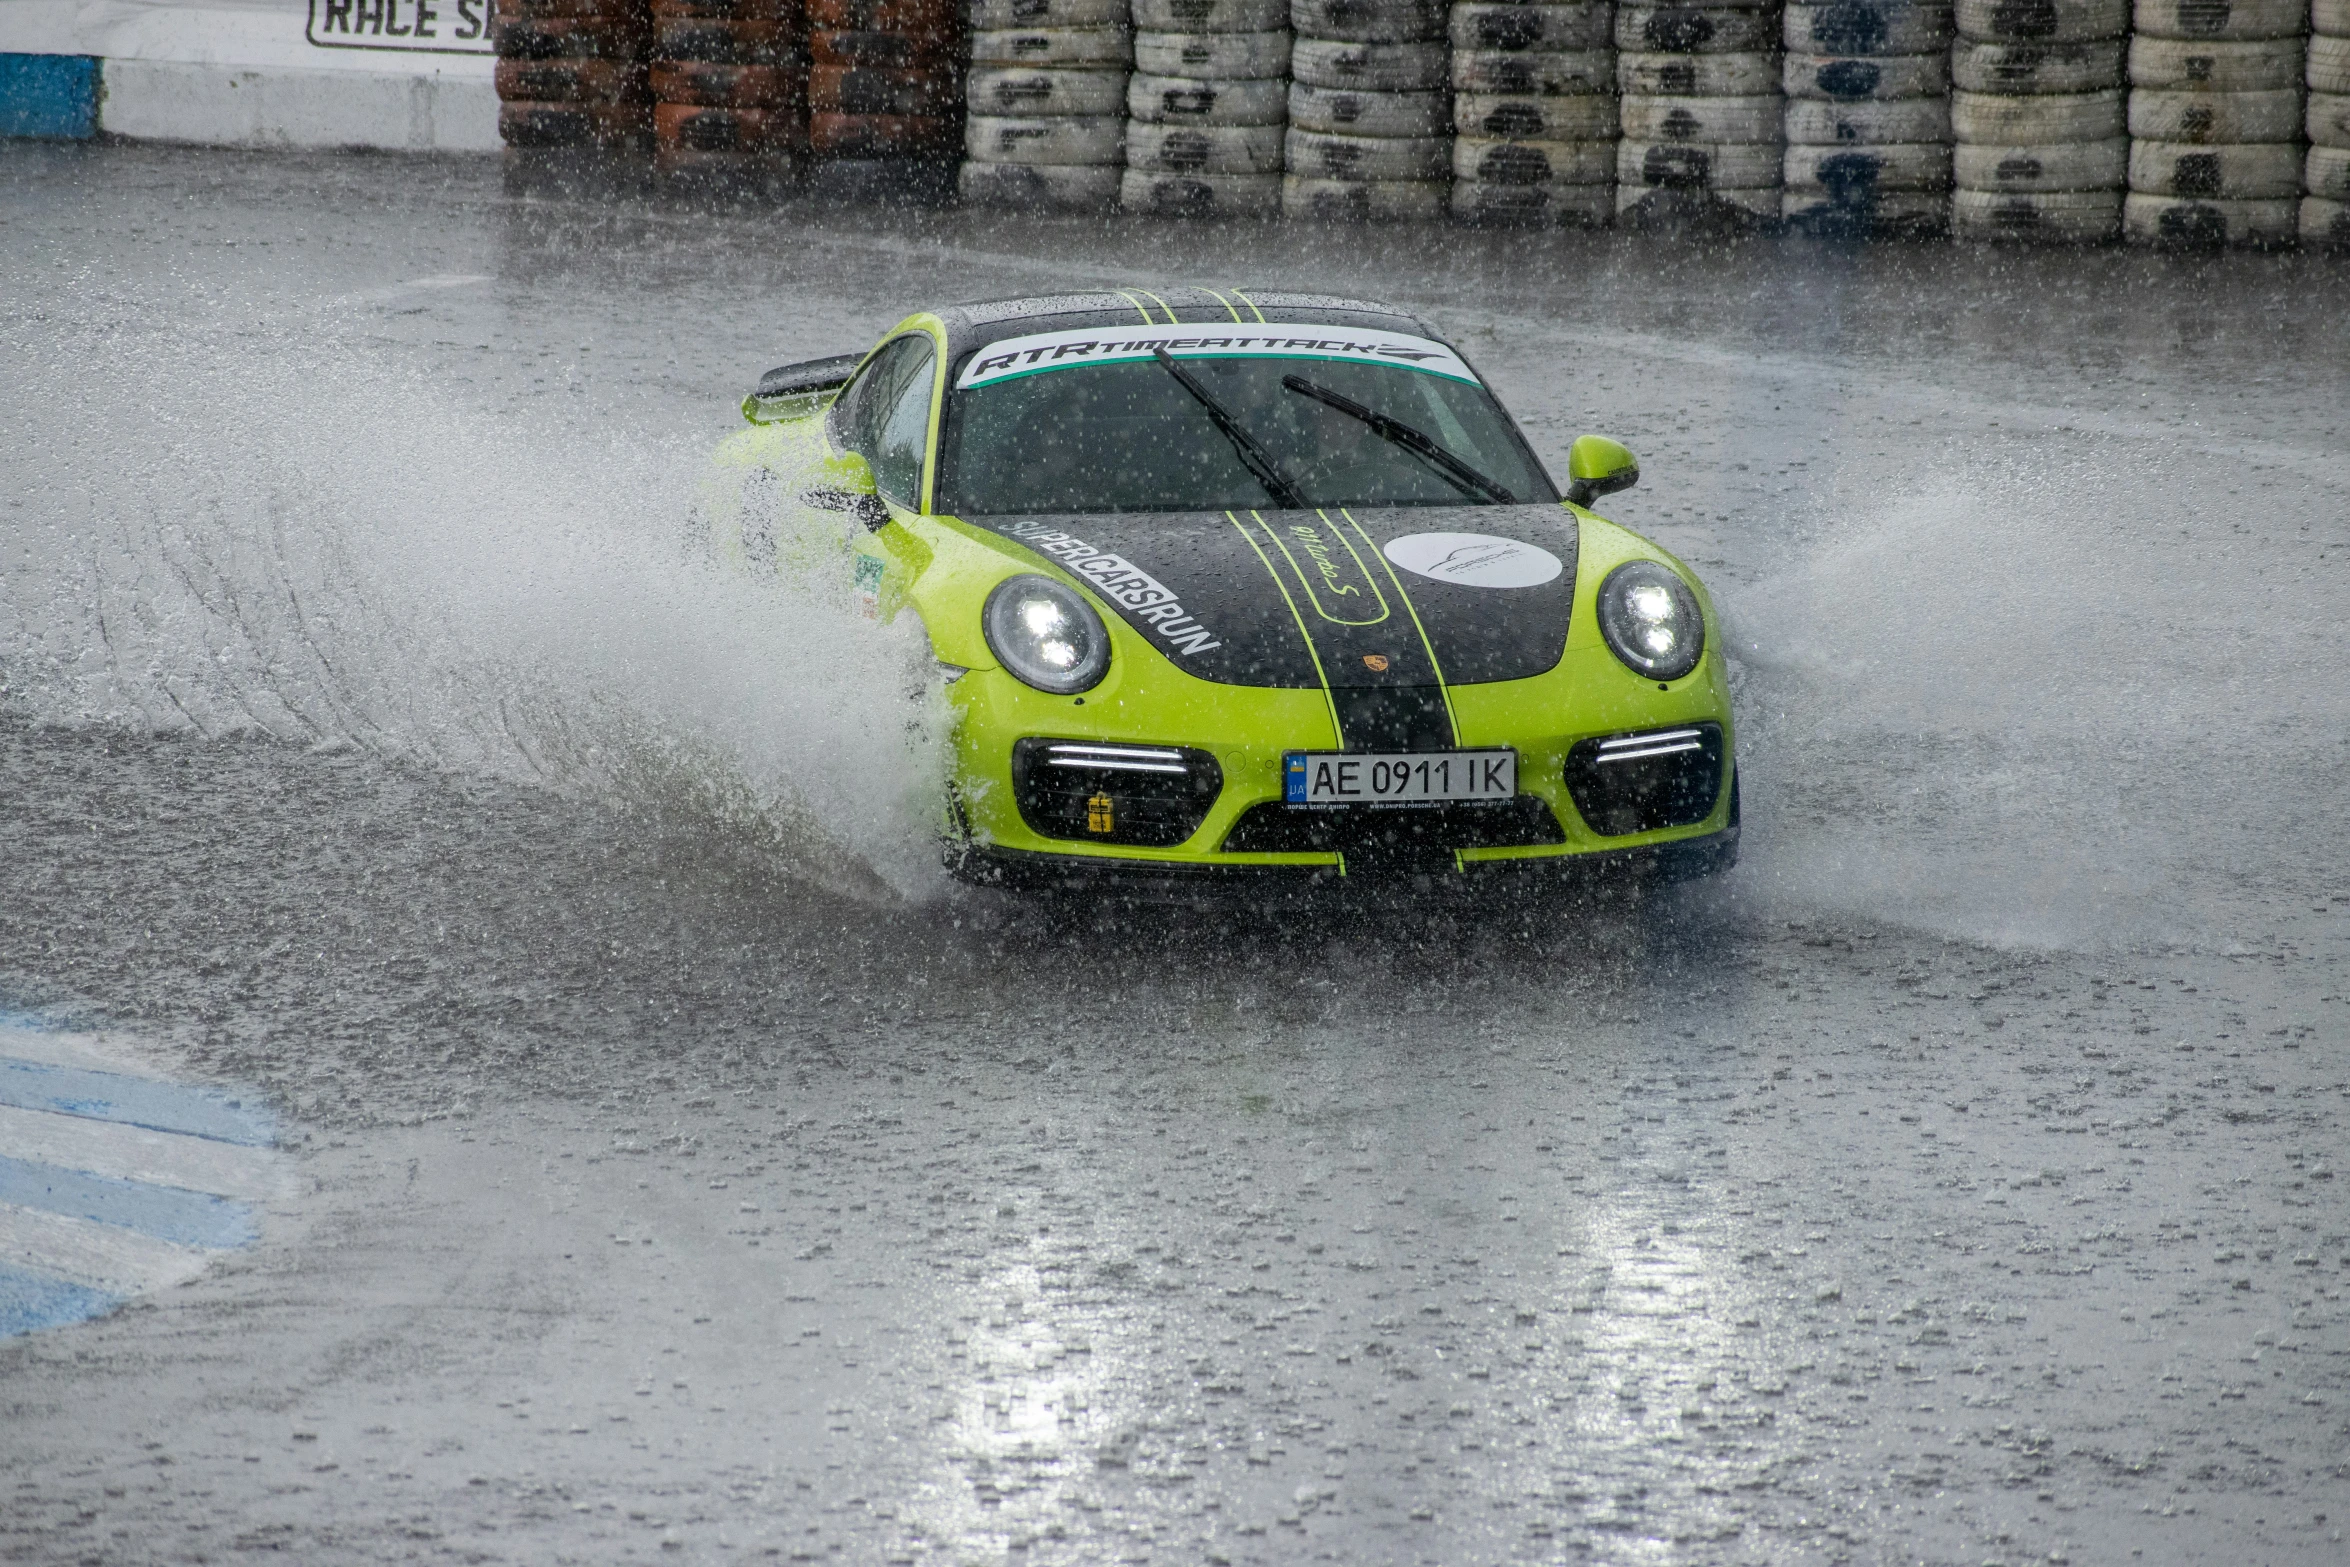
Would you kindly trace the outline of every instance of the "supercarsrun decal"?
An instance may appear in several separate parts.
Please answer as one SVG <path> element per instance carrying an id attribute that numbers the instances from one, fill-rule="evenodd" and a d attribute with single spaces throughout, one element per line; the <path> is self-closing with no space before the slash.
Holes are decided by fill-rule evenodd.
<path id="1" fill-rule="evenodd" d="M 1294 358 L 1378 363 L 1413 369 L 1473 384 L 1481 384 L 1459 356 L 1439 343 L 1411 335 L 1368 329 L 1270 323 L 1222 332 L 1182 326 L 1124 326 L 1071 330 L 1004 339 L 973 353 L 956 381 L 960 391 L 1028 375 L 1084 365 L 1145 360 L 1163 347 L 1174 358 Z"/>
<path id="2" fill-rule="evenodd" d="M 1185 611 L 1174 592 L 1121 555 L 1096 549 L 1085 541 L 1045 521 L 1026 519 L 1007 524 L 1001 531 L 1038 552 L 1053 557 L 1139 621 L 1147 621 L 1164 638 L 1183 653 L 1194 654 L 1222 646 L 1218 639 Z"/>

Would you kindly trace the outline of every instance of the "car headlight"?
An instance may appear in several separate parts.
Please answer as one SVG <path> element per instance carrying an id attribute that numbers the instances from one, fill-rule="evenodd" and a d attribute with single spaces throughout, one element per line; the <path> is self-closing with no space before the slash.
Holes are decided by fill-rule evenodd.
<path id="1" fill-rule="evenodd" d="M 1634 561 L 1618 567 L 1603 580 L 1597 602 L 1600 627 L 1611 650 L 1629 669 L 1660 682 L 1678 679 L 1695 668 L 1704 650 L 1704 622 L 1695 594 L 1677 573 L 1655 561 Z"/>
<path id="2" fill-rule="evenodd" d="M 1099 616 L 1079 594 L 1063 584 L 1037 574 L 1009 578 L 994 589 L 983 608 L 983 627 L 988 644 L 1007 669 L 1027 685 L 1052 694 L 1073 695 L 1090 689 L 1101 681 L 1109 664 L 1109 638 Z"/>

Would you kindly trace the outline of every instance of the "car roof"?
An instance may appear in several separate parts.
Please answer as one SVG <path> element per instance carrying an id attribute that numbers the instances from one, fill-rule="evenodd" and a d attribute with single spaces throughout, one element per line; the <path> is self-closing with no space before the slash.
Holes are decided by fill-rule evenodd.
<path id="1" fill-rule="evenodd" d="M 1223 325 L 1275 322 L 1371 328 L 1441 340 L 1427 325 L 1411 315 L 1384 304 L 1330 295 L 1254 289 L 1215 289 L 1200 287 L 1150 290 L 1136 288 L 1025 297 L 952 306 L 935 312 L 947 330 L 950 372 L 973 350 L 1008 337 L 1122 324 Z"/>

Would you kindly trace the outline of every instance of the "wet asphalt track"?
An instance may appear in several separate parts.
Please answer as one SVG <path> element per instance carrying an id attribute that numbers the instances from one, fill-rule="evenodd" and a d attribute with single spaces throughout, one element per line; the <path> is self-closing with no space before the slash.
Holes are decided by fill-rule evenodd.
<path id="1" fill-rule="evenodd" d="M 260 1246 L 106 1320 L 0 1344 L 0 1560 L 1216 1562 L 2340 1562 L 2350 1521 L 2350 788 L 2350 508 L 2350 272 L 2326 260 L 1552 241 L 679 207 L 510 192 L 492 164 L 0 148 L 9 451 L 0 457 L 0 1000 L 110 1020 L 205 1076 L 263 1086 L 292 1129 L 303 1195 L 269 1209 Z M 852 797 L 902 731 L 885 642 L 847 697 L 742 660 L 864 634 L 806 610 L 629 597 L 628 553 L 545 531 L 543 491 L 666 537 L 732 398 L 768 362 L 861 345 L 914 301 L 1193 276 L 1358 290 L 1426 310 L 1469 348 L 1554 462 L 1585 427 L 1627 439 L 1649 477 L 1612 510 L 1700 565 L 1734 626 L 1746 766 L 1747 863 L 1716 888 L 1485 918 L 1169 916 L 1042 930 L 1016 905 L 932 889 L 906 818 L 862 817 L 821 850 L 783 801 Z M 360 584 L 296 655 L 268 605 L 336 581 Z M 432 552 L 374 554 L 372 534 L 432 512 Z M 606 605 L 619 647 L 561 641 L 583 605 Z M 468 529 L 518 544 L 436 577 Z M 500 634 L 460 610 L 485 574 Z M 460 608 L 400 635 L 409 603 Z"/>

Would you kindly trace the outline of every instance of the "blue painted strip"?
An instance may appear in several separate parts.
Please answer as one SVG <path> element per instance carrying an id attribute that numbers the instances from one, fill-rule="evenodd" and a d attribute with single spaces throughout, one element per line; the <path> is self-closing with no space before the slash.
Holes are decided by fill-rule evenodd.
<path id="1" fill-rule="evenodd" d="M 122 1302 L 122 1297 L 0 1263 L 0 1339 L 80 1321 L 109 1312 Z"/>
<path id="2" fill-rule="evenodd" d="M 0 137 L 90 140 L 97 132 L 100 62 L 93 57 L 0 53 Z"/>
<path id="3" fill-rule="evenodd" d="M 251 1146 L 271 1146 L 275 1140 L 273 1119 L 263 1110 L 221 1091 L 120 1074 L 54 1066 L 0 1056 L 0 1104 L 115 1122 Z"/>
<path id="4" fill-rule="evenodd" d="M 251 1205 L 203 1193 L 96 1174 L 0 1155 L 0 1201 L 124 1228 L 181 1245 L 218 1249 L 245 1247 L 258 1237 Z"/>

